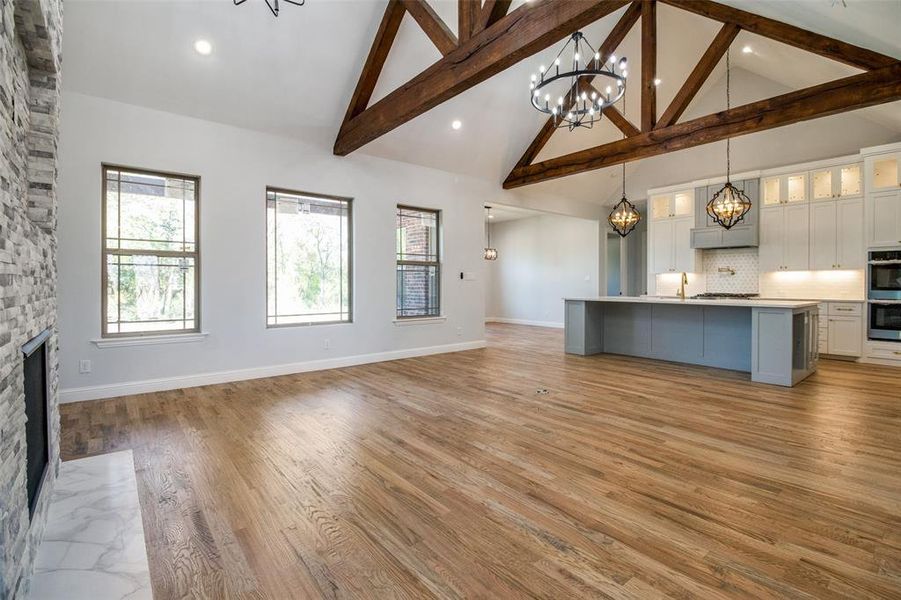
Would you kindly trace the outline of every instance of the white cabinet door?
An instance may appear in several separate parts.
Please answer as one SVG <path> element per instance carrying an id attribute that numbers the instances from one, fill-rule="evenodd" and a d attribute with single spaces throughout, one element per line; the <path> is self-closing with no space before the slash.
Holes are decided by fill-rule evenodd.
<path id="1" fill-rule="evenodd" d="M 828 328 L 827 354 L 851 356 L 862 356 L 862 321 L 860 317 L 829 317 Z"/>
<path id="2" fill-rule="evenodd" d="M 869 196 L 869 208 L 870 233 L 869 246 L 896 246 L 901 244 L 901 191 L 890 191 L 874 193 Z"/>
<path id="3" fill-rule="evenodd" d="M 674 221 L 660 221 L 652 223 L 651 232 L 651 242 L 653 247 L 652 262 L 654 273 L 665 273 L 674 271 Z"/>
<path id="4" fill-rule="evenodd" d="M 810 269 L 809 252 L 809 204 L 789 205 L 784 206 L 785 226 L 784 246 L 785 250 L 784 267 L 790 271 L 804 271 Z"/>
<path id="5" fill-rule="evenodd" d="M 678 219 L 673 221 L 674 255 L 673 265 L 676 272 L 694 272 L 698 271 L 695 259 L 697 251 L 691 248 L 691 231 L 693 224 L 693 219 L 689 218 Z"/>
<path id="6" fill-rule="evenodd" d="M 835 192 L 837 197 L 842 198 L 861 197 L 863 194 L 863 168 L 861 163 L 847 165 L 836 167 L 834 178 Z"/>
<path id="7" fill-rule="evenodd" d="M 864 206 L 862 197 L 857 199 L 839 200 L 836 204 L 836 255 L 835 259 L 839 269 L 863 269 L 866 264 L 866 251 L 864 245 Z M 810 260 L 813 261 L 813 253 Z"/>
<path id="8" fill-rule="evenodd" d="M 871 162 L 869 182 L 871 191 L 898 189 L 901 185 L 901 155 L 895 154 L 888 154 L 874 157 Z"/>
<path id="9" fill-rule="evenodd" d="M 760 209 L 759 252 L 759 268 L 761 272 L 780 271 L 783 266 L 785 230 L 784 206 Z"/>
<path id="10" fill-rule="evenodd" d="M 837 260 L 836 256 L 838 223 L 836 202 L 831 200 L 813 203 L 810 208 L 810 270 L 829 270 L 837 268 Z"/>

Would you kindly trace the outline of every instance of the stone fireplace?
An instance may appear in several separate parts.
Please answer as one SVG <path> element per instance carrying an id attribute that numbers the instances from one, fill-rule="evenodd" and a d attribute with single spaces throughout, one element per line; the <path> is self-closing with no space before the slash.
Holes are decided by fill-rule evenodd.
<path id="1" fill-rule="evenodd" d="M 47 509 L 59 463 L 58 377 L 56 319 L 56 194 L 61 20 L 62 0 L 11 0 L 0 7 L 0 599 L 25 597 L 36 551 L 47 517 Z"/>

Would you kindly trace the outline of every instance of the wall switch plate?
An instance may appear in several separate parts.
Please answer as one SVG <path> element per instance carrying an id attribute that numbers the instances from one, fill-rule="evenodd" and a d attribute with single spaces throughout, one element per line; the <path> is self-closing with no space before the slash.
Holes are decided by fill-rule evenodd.
<path id="1" fill-rule="evenodd" d="M 92 369 L 92 360 L 79 360 L 79 374 L 86 374 L 91 373 Z"/>
<path id="2" fill-rule="evenodd" d="M 476 279 L 475 274 L 474 272 L 467 272 L 463 271 L 465 272 L 461 272 L 461 279 L 468 281 L 472 281 Z"/>

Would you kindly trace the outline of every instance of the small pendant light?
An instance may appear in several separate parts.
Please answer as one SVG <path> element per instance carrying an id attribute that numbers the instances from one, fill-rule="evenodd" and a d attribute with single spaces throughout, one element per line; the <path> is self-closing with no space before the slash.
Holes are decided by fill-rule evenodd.
<path id="1" fill-rule="evenodd" d="M 633 204 L 626 199 L 626 166 L 624 161 L 622 167 L 622 198 L 614 207 L 608 217 L 608 222 L 616 233 L 625 238 L 636 226 L 639 222 L 641 217 L 639 212 Z M 626 112 L 625 99 L 624 98 L 622 114 L 625 117 Z"/>
<path id="2" fill-rule="evenodd" d="M 741 221 L 750 210 L 752 205 L 751 201 L 744 191 L 737 188 L 730 182 L 731 156 L 731 139 L 727 137 L 727 149 L 726 156 L 727 168 L 725 185 L 711 198 L 706 207 L 707 214 L 717 223 L 728 230 Z M 726 85 L 727 111 L 731 108 L 730 85 L 730 54 L 727 48 L 726 61 Z"/>
<path id="3" fill-rule="evenodd" d="M 487 227 L 487 236 L 488 240 L 487 246 L 484 250 L 484 259 L 491 261 L 497 260 L 498 256 L 498 252 L 496 248 L 491 247 L 491 241 L 490 237 L 491 233 L 491 225 L 490 221 L 491 217 L 491 206 L 486 206 L 489 221 Z"/>

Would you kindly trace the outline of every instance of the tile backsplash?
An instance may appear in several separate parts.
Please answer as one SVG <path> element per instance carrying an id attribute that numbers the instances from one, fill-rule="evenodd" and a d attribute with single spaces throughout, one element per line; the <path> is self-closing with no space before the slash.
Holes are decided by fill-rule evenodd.
<path id="1" fill-rule="evenodd" d="M 757 248 L 736 248 L 734 249 L 716 249 L 703 251 L 703 267 L 706 278 L 707 292 L 718 293 L 758 293 L 759 268 Z"/>
<path id="2" fill-rule="evenodd" d="M 758 248 L 704 249 L 702 258 L 703 272 L 689 274 L 689 285 L 685 288 L 688 296 L 704 292 L 717 293 L 737 293 L 758 294 L 763 298 L 855 300 L 863 300 L 865 296 L 865 270 L 769 272 L 759 272 Z M 657 294 L 665 296 L 675 295 L 681 281 L 679 273 L 657 274 Z"/>

